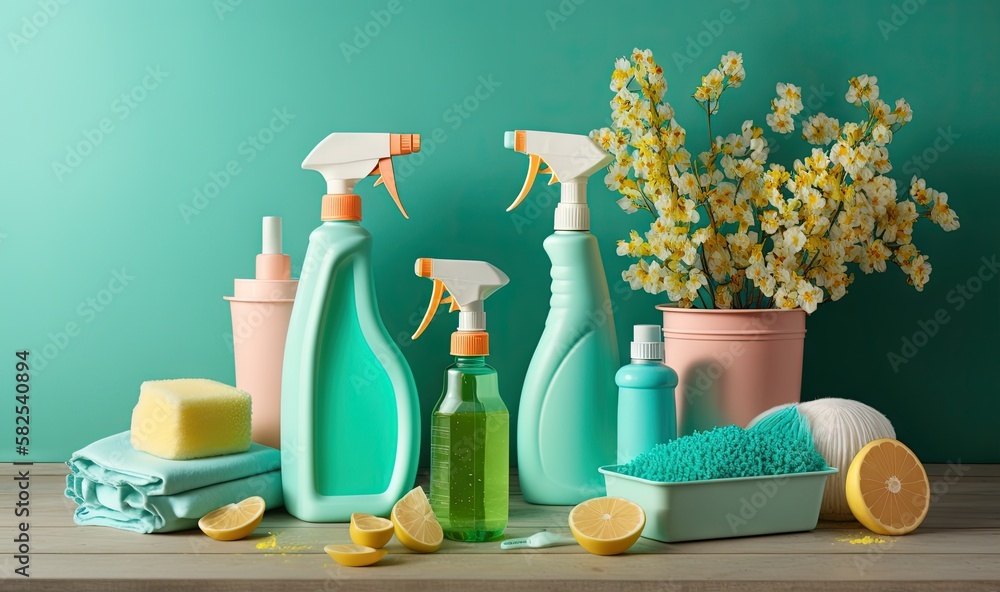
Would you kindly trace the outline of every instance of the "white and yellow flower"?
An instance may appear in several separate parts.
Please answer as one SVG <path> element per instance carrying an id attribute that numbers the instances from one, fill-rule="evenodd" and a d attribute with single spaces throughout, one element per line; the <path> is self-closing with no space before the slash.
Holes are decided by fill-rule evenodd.
<path id="1" fill-rule="evenodd" d="M 730 76 L 742 70 L 743 68 L 743 55 L 734 51 L 730 51 L 722 56 L 720 64 L 722 71 L 726 76 Z"/>
<path id="2" fill-rule="evenodd" d="M 780 113 L 777 112 L 766 115 L 766 122 L 773 131 L 783 134 L 791 133 L 794 129 L 794 121 L 791 115 L 787 113 Z"/>
<path id="3" fill-rule="evenodd" d="M 892 113 L 895 118 L 895 122 L 902 125 L 911 121 L 912 119 L 912 110 L 909 104 L 902 97 L 895 102 L 895 108 Z"/>
<path id="4" fill-rule="evenodd" d="M 629 61 L 625 58 L 618 58 L 615 62 L 615 66 L 612 75 L 610 86 L 610 90 L 617 93 L 627 86 L 628 81 L 632 78 L 634 71 Z"/>
<path id="5" fill-rule="evenodd" d="M 806 245 L 807 238 L 801 227 L 797 226 L 793 226 L 786 229 L 782 234 L 783 242 L 788 248 L 791 254 L 795 254 L 801 251 Z"/>
<path id="6" fill-rule="evenodd" d="M 801 88 L 789 83 L 777 83 L 776 88 L 776 93 L 779 99 L 785 101 L 791 115 L 797 115 L 803 108 L 801 97 Z"/>
<path id="7" fill-rule="evenodd" d="M 707 98 L 710 100 L 715 100 L 719 98 L 723 90 L 723 86 L 724 76 L 719 69 L 713 69 L 706 75 L 702 77 L 702 87 L 706 89 L 707 93 Z"/>
<path id="8" fill-rule="evenodd" d="M 699 186 L 699 179 L 689 172 L 686 172 L 678 178 L 676 182 L 678 190 L 682 195 L 686 195 L 693 196 L 697 195 Z"/>
<path id="9" fill-rule="evenodd" d="M 810 314 L 815 311 L 818 305 L 823 299 L 823 293 L 821 289 L 815 286 L 805 279 L 799 279 L 796 289 L 797 297 L 796 302 L 798 306 L 802 308 L 805 312 Z"/>
<path id="10" fill-rule="evenodd" d="M 876 146 L 884 146 L 892 141 L 892 132 L 886 124 L 882 123 L 877 123 L 872 129 L 872 139 Z"/>
<path id="11" fill-rule="evenodd" d="M 879 97 L 879 88 L 877 85 L 877 77 L 863 74 L 850 80 L 848 92 L 845 97 L 848 102 L 860 107 L 863 103 L 873 101 Z"/>
<path id="12" fill-rule="evenodd" d="M 860 121 L 841 122 L 820 112 L 802 121 L 802 137 L 816 147 L 789 170 L 768 161 L 770 150 L 763 130 L 746 119 L 738 132 L 715 136 L 695 160 L 686 146 L 686 133 L 665 97 L 667 83 L 650 50 L 635 49 L 629 57 L 615 61 L 610 87 L 615 94 L 611 102 L 612 125 L 592 132 L 591 138 L 615 157 L 605 176 L 606 185 L 620 194 L 619 205 L 626 212 L 648 211 L 655 217 L 645 233 L 631 231 L 627 239 L 618 242 L 617 254 L 635 259 L 622 276 L 634 288 L 655 294 L 663 292 L 680 306 L 745 307 L 761 304 L 814 311 L 820 302 L 842 298 L 854 279 L 847 266 L 853 262 L 865 273 L 883 272 L 890 261 L 899 266 L 915 289 L 921 290 L 930 277 L 931 265 L 913 245 L 913 227 L 921 216 L 949 231 L 959 227 L 958 217 L 948 204 L 948 195 L 926 186 L 922 179 L 911 179 L 908 195 L 898 196 L 896 182 L 885 175 L 892 170 L 888 147 L 897 131 L 913 118 L 910 106 L 901 98 L 892 107 L 880 98 L 877 77 L 864 75 L 851 79 L 845 99 L 866 111 Z M 721 57 L 718 67 L 704 76 L 694 95 L 711 119 L 726 89 L 739 87 L 746 75 L 741 53 L 729 52 Z M 796 117 L 803 110 L 801 87 L 780 82 L 765 123 L 780 134 L 794 131 Z"/>
<path id="13" fill-rule="evenodd" d="M 957 214 L 950 207 L 947 202 L 948 198 L 947 193 L 941 192 L 937 192 L 935 196 L 935 201 L 930 213 L 931 219 L 945 231 L 950 231 L 957 230 L 960 226 Z"/>
<path id="14" fill-rule="evenodd" d="M 928 189 L 926 186 L 926 182 L 923 178 L 919 179 L 914 175 L 911 181 L 910 194 L 916 203 L 923 206 L 927 206 L 931 204 L 933 200 L 933 196 L 928 194 Z"/>

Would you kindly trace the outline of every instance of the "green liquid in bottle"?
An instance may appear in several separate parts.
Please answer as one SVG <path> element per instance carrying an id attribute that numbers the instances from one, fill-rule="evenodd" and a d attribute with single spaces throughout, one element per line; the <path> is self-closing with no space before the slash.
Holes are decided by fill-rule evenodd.
<path id="1" fill-rule="evenodd" d="M 509 474 L 509 414 L 499 394 L 496 370 L 485 364 L 484 357 L 456 357 L 456 363 L 446 369 L 444 391 L 433 412 L 431 427 L 431 469 L 430 502 L 447 538 L 460 541 L 491 541 L 501 537 L 508 522 Z"/>

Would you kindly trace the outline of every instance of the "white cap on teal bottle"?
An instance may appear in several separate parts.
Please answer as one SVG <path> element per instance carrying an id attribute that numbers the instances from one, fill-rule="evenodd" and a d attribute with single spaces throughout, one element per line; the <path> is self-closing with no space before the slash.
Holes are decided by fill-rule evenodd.
<path id="1" fill-rule="evenodd" d="M 660 325 L 646 324 L 634 326 L 634 336 L 631 345 L 631 358 L 635 360 L 663 360 L 664 356 L 664 347 L 662 339 L 662 333 Z"/>
<path id="2" fill-rule="evenodd" d="M 590 215 L 586 200 L 588 179 L 591 175 L 607 166 L 615 158 L 587 135 L 572 134 L 527 130 L 505 131 L 504 142 L 505 147 L 529 155 L 529 168 L 525 182 L 519 194 L 507 211 L 513 210 L 526 198 L 538 174 L 552 174 L 551 183 L 560 182 L 560 201 L 555 211 L 554 229 L 558 231 L 588 231 L 590 227 Z M 542 164 L 548 165 L 545 169 L 541 169 Z"/>

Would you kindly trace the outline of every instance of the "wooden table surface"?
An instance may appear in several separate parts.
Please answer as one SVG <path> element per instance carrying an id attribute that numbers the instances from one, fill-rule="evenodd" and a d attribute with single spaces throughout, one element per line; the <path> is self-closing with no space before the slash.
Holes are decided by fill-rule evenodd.
<path id="1" fill-rule="evenodd" d="M 350 542 L 347 525 L 302 523 L 281 510 L 269 511 L 257 531 L 247 540 L 220 543 L 196 531 L 156 535 L 141 535 L 108 528 L 74 526 L 71 515 L 75 505 L 63 496 L 66 467 L 60 464 L 32 464 L 31 469 L 31 578 L 13 574 L 16 531 L 14 465 L 0 465 L 0 591 L 42 590 L 178 592 L 192 590 L 251 591 L 278 590 L 282 592 L 370 590 L 428 591 L 559 590 L 586 592 L 602 590 L 791 590 L 826 591 L 1000 590 L 1000 465 L 928 465 L 933 494 L 929 515 L 918 531 L 903 537 L 880 537 L 884 542 L 864 545 L 857 540 L 871 534 L 856 523 L 821 522 L 816 530 L 802 533 L 670 544 L 641 539 L 626 555 L 611 557 L 592 556 L 576 545 L 539 550 L 500 552 L 498 543 L 458 543 L 447 540 L 437 554 L 413 554 L 393 539 L 387 547 L 390 554 L 374 567 L 342 568 L 323 552 L 324 545 Z M 526 536 L 544 529 L 567 534 L 568 507 L 533 506 L 524 502 L 513 478 L 508 537 Z"/>

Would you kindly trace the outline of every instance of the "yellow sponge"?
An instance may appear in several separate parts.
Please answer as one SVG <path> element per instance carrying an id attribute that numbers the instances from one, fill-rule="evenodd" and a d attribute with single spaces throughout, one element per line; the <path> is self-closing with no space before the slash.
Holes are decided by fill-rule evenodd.
<path id="1" fill-rule="evenodd" d="M 133 411 L 131 427 L 131 442 L 134 448 L 163 458 L 175 460 L 192 459 L 247 451 L 251 444 L 251 398 L 249 394 L 230 386 L 207 379 L 177 379 L 144 382 L 141 386 L 139 400 Z"/>

